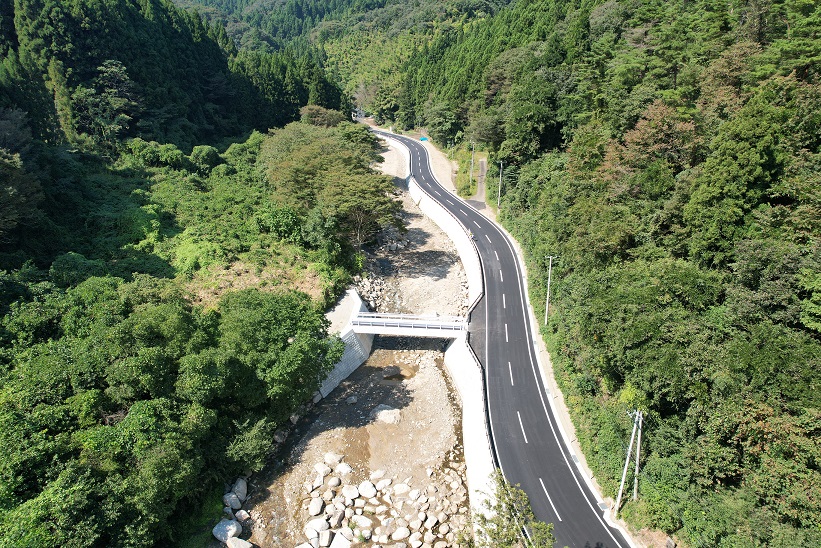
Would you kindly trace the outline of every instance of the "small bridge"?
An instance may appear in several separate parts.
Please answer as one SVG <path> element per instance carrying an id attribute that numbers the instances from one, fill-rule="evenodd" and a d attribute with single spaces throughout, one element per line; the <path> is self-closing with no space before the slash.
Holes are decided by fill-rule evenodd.
<path id="1" fill-rule="evenodd" d="M 351 329 L 356 333 L 380 334 L 385 335 L 426 337 L 437 338 L 457 338 L 465 334 L 468 326 L 467 318 L 456 316 L 397 314 L 386 314 L 363 312 L 359 312 L 352 317 L 350 321 Z"/>

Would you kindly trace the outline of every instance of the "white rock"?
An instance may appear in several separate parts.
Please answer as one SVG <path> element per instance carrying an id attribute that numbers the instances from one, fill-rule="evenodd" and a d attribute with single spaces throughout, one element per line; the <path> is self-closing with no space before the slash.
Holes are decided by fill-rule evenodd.
<path id="1" fill-rule="evenodd" d="M 373 471 L 370 475 L 370 480 L 372 481 L 376 481 L 384 477 L 387 471 L 379 469 L 381 470 L 379 470 Z"/>
<path id="2" fill-rule="evenodd" d="M 353 500 L 359 497 L 359 491 L 357 487 L 352 485 L 343 486 L 341 491 L 343 496 L 349 499 Z"/>
<path id="3" fill-rule="evenodd" d="M 327 465 L 323 463 L 318 463 L 314 465 L 314 470 L 324 478 L 326 476 L 331 473 L 331 468 Z"/>
<path id="4" fill-rule="evenodd" d="M 398 527 L 395 532 L 391 535 L 391 539 L 395 541 L 404 540 L 410 536 L 410 530 L 406 527 Z"/>
<path id="5" fill-rule="evenodd" d="M 324 461 L 326 465 L 330 466 L 334 466 L 342 461 L 343 457 L 344 456 L 329 452 L 324 455 Z"/>
<path id="6" fill-rule="evenodd" d="M 438 529 L 439 534 L 444 535 L 445 535 L 450 532 L 450 528 L 448 524 L 444 523 L 439 526 L 439 531 Z"/>
<path id="7" fill-rule="evenodd" d="M 403 495 L 408 494 L 411 490 L 410 488 L 407 484 L 401 483 L 399 484 L 398 484 L 393 487 L 393 491 L 395 495 Z"/>
<path id="8" fill-rule="evenodd" d="M 240 477 L 235 482 L 233 486 L 232 490 L 240 500 L 244 502 L 247 497 L 247 483 L 245 479 Z"/>
<path id="9" fill-rule="evenodd" d="M 416 539 L 417 540 L 411 540 L 410 543 L 411 548 L 420 548 L 423 544 L 424 543 L 420 540 Z"/>
<path id="10" fill-rule="evenodd" d="M 414 489 L 408 492 L 408 498 L 413 501 L 415 501 L 419 498 L 421 493 L 418 489 Z"/>
<path id="11" fill-rule="evenodd" d="M 344 518 L 344 511 L 335 510 L 331 515 L 329 523 L 331 528 L 334 529 L 340 527 Z"/>
<path id="12" fill-rule="evenodd" d="M 375 486 L 371 482 L 366 480 L 359 484 L 358 490 L 360 495 L 366 498 L 370 498 L 374 497 L 377 493 Z"/>
<path id="13" fill-rule="evenodd" d="M 318 516 L 323 510 L 325 505 L 323 498 L 314 498 L 310 500 L 308 511 L 309 515 L 314 516 Z"/>
<path id="14" fill-rule="evenodd" d="M 317 489 L 320 487 L 324 484 L 324 476 L 321 474 L 317 473 L 317 474 L 312 484 L 312 491 L 313 489 Z"/>
<path id="15" fill-rule="evenodd" d="M 341 536 L 349 541 L 353 541 L 354 537 L 354 533 L 352 529 L 348 527 L 344 527 L 340 529 L 339 529 L 337 537 Z"/>
<path id="16" fill-rule="evenodd" d="M 240 509 L 242 510 L 238 510 L 235 514 L 236 519 L 241 522 L 244 522 L 250 519 L 251 517 L 247 511 Z"/>
<path id="17" fill-rule="evenodd" d="M 232 537 L 227 540 L 226 544 L 227 544 L 228 548 L 253 548 L 253 544 L 245 540 L 241 539 L 237 537 Z"/>
<path id="18" fill-rule="evenodd" d="M 373 521 L 369 518 L 365 516 L 361 515 L 355 515 L 350 518 L 353 523 L 357 525 L 361 529 L 369 529 L 373 526 Z"/>
<path id="19" fill-rule="evenodd" d="M 333 540 L 330 545 L 330 548 L 351 548 L 351 541 L 341 534 L 336 534 L 333 538 Z"/>
<path id="20" fill-rule="evenodd" d="M 369 416 L 371 419 L 388 424 L 399 424 L 401 421 L 401 411 L 390 407 L 384 404 L 380 404 L 372 410 Z"/>
<path id="21" fill-rule="evenodd" d="M 310 542 L 310 540 L 317 539 L 319 534 L 316 530 L 306 526 L 303 530 L 303 532 Z"/>
<path id="22" fill-rule="evenodd" d="M 312 545 L 308 543 L 303 543 L 299 545 L 295 548 L 312 548 Z"/>
<path id="23" fill-rule="evenodd" d="M 378 491 L 382 491 L 392 483 L 392 481 L 390 478 L 386 478 L 378 481 L 375 486 Z"/>
<path id="24" fill-rule="evenodd" d="M 338 486 L 341 485 L 341 479 L 337 477 L 333 477 L 329 478 L 328 483 L 329 487 L 333 488 Z"/>
<path id="25" fill-rule="evenodd" d="M 334 470 L 337 475 L 341 476 L 345 476 L 351 474 L 352 470 L 351 466 L 344 462 L 337 465 Z"/>
<path id="26" fill-rule="evenodd" d="M 410 521 L 409 526 L 412 530 L 417 531 L 422 528 L 422 521 L 417 519 Z"/>
<path id="27" fill-rule="evenodd" d="M 233 510 L 239 510 L 242 506 L 241 502 L 237 496 L 234 492 L 229 492 L 223 496 L 223 503 L 229 507 Z"/>
<path id="28" fill-rule="evenodd" d="M 316 518 L 311 520 L 306 524 L 306 528 L 310 528 L 317 532 L 325 531 L 329 529 L 329 525 L 328 521 L 324 518 Z"/>
<path id="29" fill-rule="evenodd" d="M 431 516 L 425 521 L 424 525 L 425 527 L 426 528 L 430 530 L 434 528 L 438 522 L 439 521 L 437 517 L 435 516 Z"/>
<path id="30" fill-rule="evenodd" d="M 241 533 L 242 529 L 241 525 L 236 521 L 223 519 L 212 529 L 212 535 L 222 542 L 226 542 L 229 538 L 238 536 Z"/>
<path id="31" fill-rule="evenodd" d="M 319 547 L 326 547 L 330 546 L 333 534 L 330 530 L 326 530 L 319 533 Z"/>

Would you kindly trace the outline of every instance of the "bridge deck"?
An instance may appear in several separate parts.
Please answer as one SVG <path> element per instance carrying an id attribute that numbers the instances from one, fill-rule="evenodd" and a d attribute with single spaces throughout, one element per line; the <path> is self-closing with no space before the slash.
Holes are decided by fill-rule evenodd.
<path id="1" fill-rule="evenodd" d="M 465 318 L 456 316 L 366 313 L 362 312 L 354 316 L 351 320 L 352 331 L 359 333 L 444 338 L 456 338 L 462 335 L 467 329 L 467 322 Z"/>

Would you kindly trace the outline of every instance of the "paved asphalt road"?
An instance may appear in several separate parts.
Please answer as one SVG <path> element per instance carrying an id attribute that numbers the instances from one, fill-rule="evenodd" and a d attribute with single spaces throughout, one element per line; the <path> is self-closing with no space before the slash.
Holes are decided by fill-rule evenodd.
<path id="1" fill-rule="evenodd" d="M 528 318 L 520 268 L 513 249 L 504 233 L 486 218 L 442 187 L 433 176 L 426 149 L 415 140 L 389 133 L 410 150 L 411 174 L 426 193 L 439 202 L 473 232 L 483 267 L 485 295 L 475 308 L 470 319 L 470 344 L 485 367 L 490 421 L 496 454 L 505 477 L 513 484 L 519 484 L 528 495 L 537 518 L 553 524 L 558 546 L 600 548 L 629 546 L 619 531 L 607 526 L 595 499 L 573 461 L 571 454 L 561 440 L 556 420 L 550 410 L 547 393 L 538 370 L 533 339 Z"/>

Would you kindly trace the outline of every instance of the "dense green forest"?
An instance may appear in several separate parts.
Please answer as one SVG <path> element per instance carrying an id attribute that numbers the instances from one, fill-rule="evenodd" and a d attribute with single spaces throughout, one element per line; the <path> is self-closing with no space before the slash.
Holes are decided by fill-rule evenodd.
<path id="1" fill-rule="evenodd" d="M 521 0 L 510 3 L 413 3 L 414 15 L 389 2 L 377 7 L 356 4 L 315 17 L 305 26 L 282 23 L 281 12 L 261 26 L 285 40 L 310 41 L 360 106 L 380 120 L 409 129 L 422 125 L 439 144 L 474 141 L 491 154 L 491 166 L 504 162 L 501 219 L 524 246 L 531 273 L 533 302 L 544 302 L 548 255 L 555 255 L 551 319 L 544 331 L 587 457 L 606 494 L 614 495 L 630 432 L 629 409 L 644 409 L 647 423 L 638 502 L 628 501 L 622 512 L 632 526 L 662 529 L 689 546 L 821 546 L 821 250 L 821 81 L 821 6 L 810 0 Z M 495 203 L 496 187 L 490 184 L 487 196 Z"/>
<path id="2" fill-rule="evenodd" d="M 311 396 L 342 350 L 340 340 L 328 336 L 324 310 L 362 265 L 358 249 L 382 224 L 395 222 L 390 180 L 369 168 L 378 156 L 372 135 L 335 108 L 345 105 L 341 92 L 309 54 L 238 52 L 224 30 L 161 0 L 0 1 L 2 48 L 0 71 L 0 451 L 0 546 L 97 546 L 204 545 L 221 513 L 222 482 L 245 470 L 259 470 L 271 455 L 273 433 Z"/>

